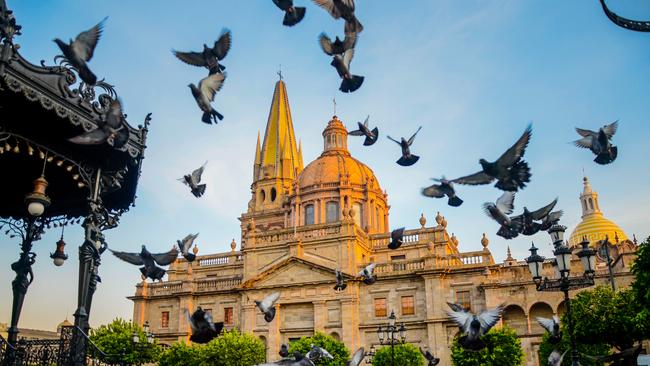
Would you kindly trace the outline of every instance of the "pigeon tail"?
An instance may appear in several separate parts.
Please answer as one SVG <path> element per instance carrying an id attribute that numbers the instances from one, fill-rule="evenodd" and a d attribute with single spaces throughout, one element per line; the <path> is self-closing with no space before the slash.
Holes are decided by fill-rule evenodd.
<path id="1" fill-rule="evenodd" d="M 202 117 L 202 121 L 207 124 L 212 124 L 212 120 L 216 125 L 218 122 L 218 120 L 223 120 L 224 116 L 218 112 L 213 108 L 208 112 L 205 112 Z"/>
<path id="2" fill-rule="evenodd" d="M 378 139 L 379 134 L 378 133 L 378 129 L 376 126 L 371 132 L 373 133 L 374 137 L 375 138 L 367 136 L 366 136 L 365 140 L 363 144 L 365 146 L 370 146 L 374 144 Z"/>
<path id="3" fill-rule="evenodd" d="M 518 236 L 519 232 L 517 229 L 505 226 L 503 226 L 497 231 L 497 235 L 502 237 L 506 239 L 512 239 Z"/>
<path id="4" fill-rule="evenodd" d="M 529 225 L 525 225 L 522 231 L 521 232 L 522 234 L 527 236 L 531 236 L 535 234 L 540 231 L 541 227 L 541 225 L 535 222 L 533 222 Z"/>
<path id="5" fill-rule="evenodd" d="M 206 186 L 206 184 L 199 184 L 201 185 L 197 185 L 195 189 L 192 189 L 192 192 L 194 196 L 198 198 L 202 196 L 205 192 Z"/>
<path id="6" fill-rule="evenodd" d="M 141 267 L 140 270 L 141 274 L 146 277 L 150 278 L 155 281 L 155 280 L 159 280 L 162 281 L 162 279 L 166 273 L 167 272 L 163 269 L 159 267 L 155 266 L 151 267 Z"/>
<path id="7" fill-rule="evenodd" d="M 364 278 L 363 282 L 367 285 L 371 285 L 375 283 L 376 281 L 376 276 L 372 276 L 374 277 Z"/>
<path id="8" fill-rule="evenodd" d="M 402 242 L 398 240 L 393 240 L 388 244 L 388 248 L 394 250 L 399 248 L 402 244 Z"/>
<path id="9" fill-rule="evenodd" d="M 347 288 L 347 284 L 343 283 L 345 284 L 342 284 L 338 285 L 340 284 L 335 285 L 334 290 L 337 291 L 342 291 L 346 289 Z"/>
<path id="10" fill-rule="evenodd" d="M 454 207 L 459 207 L 463 202 L 463 200 L 456 196 L 455 196 L 448 198 L 448 205 Z"/>
<path id="11" fill-rule="evenodd" d="M 88 67 L 85 63 L 81 65 L 79 65 L 79 67 L 78 72 L 79 76 L 83 82 L 90 86 L 94 86 L 97 82 L 97 78 L 94 74 Z"/>
<path id="12" fill-rule="evenodd" d="M 196 255 L 192 253 L 188 253 L 184 255 L 183 255 L 185 259 L 189 262 L 193 262 L 196 258 Z"/>
<path id="13" fill-rule="evenodd" d="M 411 166 L 415 164 L 419 159 L 420 157 L 416 155 L 411 154 L 407 156 L 402 156 L 398 161 L 397 159 L 396 163 L 402 166 Z"/>
<path id="14" fill-rule="evenodd" d="M 293 11 L 286 11 L 284 16 L 283 25 L 288 26 L 293 26 L 299 23 L 304 17 L 306 12 L 306 8 L 304 7 L 295 7 L 294 6 Z"/>
<path id="15" fill-rule="evenodd" d="M 360 88 L 363 83 L 365 77 L 356 75 L 352 75 L 351 78 L 344 78 L 341 83 L 339 90 L 345 93 L 350 93 L 355 91 Z"/>
<path id="16" fill-rule="evenodd" d="M 528 165 L 525 161 L 521 160 L 510 168 L 508 173 L 509 177 L 505 180 L 499 180 L 495 185 L 495 187 L 504 191 L 518 191 L 519 188 L 523 189 L 530 180 L 531 176 L 530 169 Z"/>
<path id="17" fill-rule="evenodd" d="M 593 161 L 599 164 L 604 165 L 612 163 L 616 158 L 617 156 L 617 147 L 612 145 L 609 151 L 600 152 Z"/>
<path id="18" fill-rule="evenodd" d="M 265 313 L 264 318 L 266 322 L 270 322 L 274 319 L 276 312 L 276 311 L 275 307 L 268 309 L 268 312 Z"/>
<path id="19" fill-rule="evenodd" d="M 346 19 L 344 31 L 346 35 L 349 34 L 357 34 L 362 32 L 364 28 L 363 27 L 363 26 L 357 18 L 353 15 L 349 22 Z"/>

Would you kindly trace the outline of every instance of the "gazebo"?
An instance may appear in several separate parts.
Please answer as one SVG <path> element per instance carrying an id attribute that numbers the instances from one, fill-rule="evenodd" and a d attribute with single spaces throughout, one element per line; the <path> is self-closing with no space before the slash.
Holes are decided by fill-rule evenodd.
<path id="1" fill-rule="evenodd" d="M 78 303 L 73 330 L 65 352 L 56 352 L 74 356 L 64 360 L 52 360 L 58 364 L 84 364 L 87 342 L 88 321 L 94 292 L 99 280 L 98 271 L 101 255 L 107 247 L 102 231 L 118 226 L 119 217 L 133 205 L 144 153 L 150 114 L 145 117 L 142 125 L 134 129 L 126 120 L 126 115 L 122 116 L 121 136 L 129 138 L 119 144 L 107 142 L 94 145 L 81 145 L 68 141 L 73 137 L 104 126 L 109 105 L 119 98 L 114 88 L 102 79 L 93 86 L 80 82 L 76 69 L 60 57 L 55 57 L 53 66 L 41 60 L 38 66 L 23 58 L 19 52 L 21 46 L 13 39 L 20 34 L 21 28 L 4 0 L 0 0 L 0 167 L 3 177 L 0 181 L 0 230 L 21 243 L 18 258 L 11 266 L 16 275 L 12 282 L 13 298 L 11 321 L 8 331 L 8 362 L 16 357 L 18 346 L 18 326 L 21 310 L 29 286 L 35 277 L 31 267 L 37 258 L 31 247 L 47 228 L 81 223 L 85 231 L 85 240 L 79 248 L 79 267 Z M 51 257 L 56 265 L 61 265 L 67 257 L 64 252 L 64 244 L 61 240 Z"/>

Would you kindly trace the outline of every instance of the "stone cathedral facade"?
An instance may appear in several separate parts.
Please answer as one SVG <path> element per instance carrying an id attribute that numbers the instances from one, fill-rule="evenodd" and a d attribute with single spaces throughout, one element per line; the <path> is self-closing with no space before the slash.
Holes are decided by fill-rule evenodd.
<path id="1" fill-rule="evenodd" d="M 404 246 L 394 251 L 387 248 L 390 232 L 388 195 L 368 166 L 351 156 L 347 146 L 347 129 L 335 115 L 323 129 L 323 153 L 304 167 L 301 148 L 295 136 L 285 83 L 281 80 L 276 83 L 263 141 L 258 137 L 254 160 L 250 199 L 246 212 L 239 217 L 241 224 L 240 250 L 233 239 L 231 252 L 201 255 L 190 265 L 182 258 L 170 266 L 167 281 L 154 284 L 143 282 L 136 286 L 133 321 L 142 325 L 146 320 L 161 343 L 188 341 L 189 327 L 183 316 L 183 309 L 200 307 L 211 312 L 216 321 L 223 321 L 228 329 L 234 328 L 254 334 L 266 344 L 268 361 L 279 359 L 277 352 L 281 344 L 321 331 L 343 341 L 350 350 L 363 346 L 379 345 L 376 329 L 387 322 L 391 310 L 407 328 L 407 342 L 429 349 L 442 359 L 441 365 L 450 365 L 450 344 L 458 329 L 446 315 L 447 302 L 459 302 L 476 312 L 505 303 L 507 307 L 501 322 L 514 328 L 521 337 L 528 365 L 539 365 L 537 351 L 543 329 L 534 320 L 535 315 L 549 317 L 564 310 L 561 293 L 537 293 L 525 263 L 509 255 L 503 263 L 495 263 L 486 236 L 476 238 L 478 251 L 463 251 L 458 239 L 448 232 L 446 219 L 438 213 L 432 220 L 421 215 L 418 227 L 406 230 Z M 583 207 L 583 221 L 571 235 L 570 244 L 577 244 L 585 235 L 597 248 L 606 234 L 610 238 L 616 285 L 627 286 L 634 279 L 629 272 L 636 246 L 615 224 L 603 217 L 596 194 L 585 177 L 581 203 Z M 268 324 L 253 302 L 275 291 L 281 292 L 275 319 Z M 355 275 L 370 262 L 376 263 L 377 282 L 370 287 L 355 279 Z M 344 292 L 333 291 L 336 268 L 345 272 L 348 286 Z M 608 283 L 608 272 L 600 256 L 597 283 Z M 581 271 L 580 259 L 574 258 L 575 271 Z M 550 261 L 545 269 L 553 277 Z"/>

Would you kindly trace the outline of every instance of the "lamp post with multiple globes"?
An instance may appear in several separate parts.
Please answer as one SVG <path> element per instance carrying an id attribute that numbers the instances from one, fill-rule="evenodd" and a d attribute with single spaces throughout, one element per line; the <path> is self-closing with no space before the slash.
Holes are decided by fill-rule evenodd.
<path id="1" fill-rule="evenodd" d="M 584 273 L 580 276 L 576 276 L 570 277 L 571 265 L 572 251 L 564 241 L 564 234 L 567 227 L 560 225 L 554 225 L 548 231 L 553 241 L 554 249 L 553 253 L 555 257 L 554 265 L 559 278 L 553 279 L 546 277 L 542 277 L 542 269 L 545 258 L 537 253 L 538 250 L 533 243 L 530 249 L 531 254 L 526 260 L 538 291 L 554 291 L 563 292 L 566 306 L 566 311 L 571 347 L 572 365 L 575 366 L 579 365 L 578 358 L 578 352 L 575 339 L 573 322 L 571 308 L 571 300 L 569 297 L 569 291 L 581 288 L 589 287 L 594 285 L 595 267 L 595 251 L 589 247 L 589 241 L 585 239 L 580 243 L 581 247 L 576 254 L 580 259 L 583 267 Z"/>
<path id="2" fill-rule="evenodd" d="M 377 331 L 378 337 L 381 345 L 390 345 L 391 349 L 391 365 L 394 365 L 394 344 L 403 344 L 406 340 L 406 329 L 403 323 L 398 327 L 396 323 L 396 317 L 393 310 L 388 318 L 389 322 L 384 327 L 380 326 Z"/>

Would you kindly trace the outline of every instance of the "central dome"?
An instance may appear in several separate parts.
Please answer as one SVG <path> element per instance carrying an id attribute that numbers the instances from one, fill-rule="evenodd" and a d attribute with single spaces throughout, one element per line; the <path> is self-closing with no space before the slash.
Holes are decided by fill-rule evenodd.
<path id="1" fill-rule="evenodd" d="M 323 131 L 324 143 L 324 150 L 320 157 L 308 164 L 301 173 L 298 178 L 298 186 L 303 190 L 324 185 L 347 185 L 368 187 L 369 190 L 381 191 L 380 186 L 372 170 L 367 165 L 352 157 L 347 148 L 347 131 L 342 122 L 335 115 Z"/>

